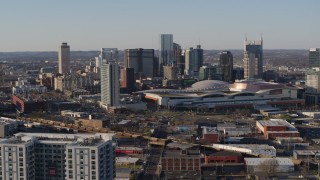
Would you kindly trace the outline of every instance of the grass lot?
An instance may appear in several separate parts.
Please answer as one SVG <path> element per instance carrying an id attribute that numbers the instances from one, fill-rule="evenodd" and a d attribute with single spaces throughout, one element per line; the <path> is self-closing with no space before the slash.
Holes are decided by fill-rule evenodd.
<path id="1" fill-rule="evenodd" d="M 229 115 L 223 114 L 197 114 L 194 112 L 177 112 L 163 111 L 153 112 L 152 117 L 153 117 L 161 119 L 165 119 L 173 122 L 177 125 L 181 124 L 188 125 L 195 124 L 193 123 L 200 122 L 211 122 L 209 121 L 216 122 L 251 122 L 249 123 L 255 122 L 250 118 L 238 115 L 228 114 Z"/>

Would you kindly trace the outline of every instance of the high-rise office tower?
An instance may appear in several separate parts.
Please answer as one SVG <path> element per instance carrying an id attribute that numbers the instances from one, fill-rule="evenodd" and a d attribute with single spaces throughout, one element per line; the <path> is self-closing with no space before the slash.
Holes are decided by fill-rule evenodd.
<path id="1" fill-rule="evenodd" d="M 126 93 L 127 93 L 131 94 L 130 93 L 134 92 L 135 88 L 134 70 L 134 68 L 129 68 L 123 67 L 125 68 L 121 69 L 121 88 L 124 88 Z"/>
<path id="2" fill-rule="evenodd" d="M 62 74 L 69 74 L 70 72 L 70 46 L 65 42 L 64 41 L 60 47 L 59 46 L 58 59 L 59 73 Z"/>
<path id="3" fill-rule="evenodd" d="M 143 73 L 145 76 L 150 77 L 152 78 L 154 75 L 154 64 L 155 58 L 154 53 L 154 49 L 146 49 L 139 48 L 135 49 L 126 49 L 124 52 L 124 59 L 125 67 L 129 68 L 133 68 L 135 73 Z"/>
<path id="4" fill-rule="evenodd" d="M 179 68 L 179 74 L 182 74 L 183 76 L 185 69 L 185 50 L 182 50 L 181 53 L 180 60 L 178 68 Z"/>
<path id="5" fill-rule="evenodd" d="M 176 43 L 173 43 L 173 57 L 174 65 L 179 66 L 181 57 L 182 50 L 180 45 Z"/>
<path id="6" fill-rule="evenodd" d="M 307 105 L 314 104 L 312 105 L 320 104 L 320 71 L 319 67 L 315 67 L 311 69 L 307 69 L 305 73 L 305 102 Z"/>
<path id="7" fill-rule="evenodd" d="M 315 67 L 320 67 L 320 49 L 318 48 L 310 48 L 309 53 L 309 66 L 310 68 Z"/>
<path id="8" fill-rule="evenodd" d="M 234 81 L 233 80 L 233 76 L 232 78 L 233 72 L 233 56 L 230 51 L 223 51 L 220 53 L 219 64 L 220 69 L 221 67 L 222 76 L 222 80 L 228 82 Z"/>
<path id="9" fill-rule="evenodd" d="M 244 51 L 244 77 L 245 79 L 258 78 L 262 78 L 263 72 L 263 43 L 262 36 L 260 40 L 261 41 L 247 41 L 247 38 L 245 38 L 244 46 L 245 44 Z"/>
<path id="10" fill-rule="evenodd" d="M 160 46 L 159 63 L 159 71 L 161 75 L 163 72 L 163 66 L 168 65 L 172 65 L 174 60 L 173 49 L 173 35 L 171 34 L 161 34 L 160 37 Z"/>
<path id="11" fill-rule="evenodd" d="M 101 64 L 104 64 L 110 61 L 116 60 L 117 62 L 118 58 L 118 49 L 116 48 L 101 48 L 101 51 L 99 56 L 101 59 Z"/>
<path id="12" fill-rule="evenodd" d="M 199 72 L 200 67 L 202 67 L 203 63 L 203 50 L 200 45 L 197 45 L 197 48 L 195 49 L 191 47 L 190 48 L 185 50 L 184 56 L 185 62 L 185 69 L 184 67 L 185 75 L 187 75 L 192 76 Z"/>
<path id="13" fill-rule="evenodd" d="M 113 134 L 67 134 L 33 133 L 17 133 L 14 137 L 3 139 L 0 143 L 0 168 L 1 172 L 0 177 L 2 179 L 33 180 L 36 179 L 59 179 L 63 180 L 88 179 L 113 179 L 115 176 L 115 156 L 112 141 Z"/>
<path id="14" fill-rule="evenodd" d="M 196 72 L 198 72 L 201 66 L 202 68 L 203 64 L 203 49 L 201 49 L 201 45 L 197 45 L 196 49 L 194 49 L 194 67 L 193 71 Z"/>
<path id="15" fill-rule="evenodd" d="M 199 77 L 198 75 L 199 80 L 222 80 L 221 77 L 222 79 L 221 72 L 221 68 L 218 66 L 202 66 L 201 68 L 200 66 L 199 73 Z"/>
<path id="16" fill-rule="evenodd" d="M 182 58 L 182 50 L 180 45 L 176 43 L 173 43 L 173 47 L 174 59 L 174 63 L 177 68 L 178 68 L 178 72 L 179 74 L 183 73 L 184 67 L 184 55 Z"/>
<path id="17" fill-rule="evenodd" d="M 233 77 L 232 81 L 244 79 L 244 68 L 239 67 L 235 67 L 233 70 L 233 76 L 231 77 Z"/>
<path id="18" fill-rule="evenodd" d="M 101 101 L 104 105 L 111 106 L 119 106 L 120 104 L 120 91 L 119 72 L 119 66 L 117 62 L 115 61 L 110 61 L 106 64 L 102 64 L 101 67 Z"/>
<path id="19" fill-rule="evenodd" d="M 178 68 L 175 66 L 163 66 L 164 70 L 164 79 L 170 80 L 174 80 L 178 79 Z"/>

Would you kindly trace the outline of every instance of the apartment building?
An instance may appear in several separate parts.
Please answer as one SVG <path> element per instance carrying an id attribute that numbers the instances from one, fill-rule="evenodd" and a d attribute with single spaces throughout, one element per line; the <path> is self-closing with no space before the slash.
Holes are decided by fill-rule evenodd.
<path id="1" fill-rule="evenodd" d="M 56 180 L 60 179 L 71 180 L 76 180 L 113 179 L 115 176 L 115 162 L 114 149 L 112 145 L 112 138 L 113 134 L 64 134 L 42 133 L 19 133 L 11 138 L 0 140 L 0 179 L 25 180 L 41 179 L 44 180 Z"/>

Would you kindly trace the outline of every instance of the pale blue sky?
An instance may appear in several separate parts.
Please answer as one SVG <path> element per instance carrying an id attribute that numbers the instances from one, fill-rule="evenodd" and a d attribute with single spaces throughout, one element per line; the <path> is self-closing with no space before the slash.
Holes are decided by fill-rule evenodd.
<path id="1" fill-rule="evenodd" d="M 158 49 L 158 38 L 161 33 L 173 33 L 174 42 L 178 43 L 184 48 L 194 46 L 200 42 L 204 49 L 243 49 L 244 34 L 247 33 L 249 39 L 259 39 L 262 32 L 264 40 L 264 48 L 269 49 L 306 49 L 312 47 L 320 47 L 320 25 L 319 21 L 320 15 L 320 0 L 109 0 L 19 0 L 2 0 L 0 4 L 0 52 L 9 51 L 56 51 L 61 42 L 68 42 L 73 50 L 97 50 L 103 47 L 116 47 L 120 49 L 141 47 Z"/>

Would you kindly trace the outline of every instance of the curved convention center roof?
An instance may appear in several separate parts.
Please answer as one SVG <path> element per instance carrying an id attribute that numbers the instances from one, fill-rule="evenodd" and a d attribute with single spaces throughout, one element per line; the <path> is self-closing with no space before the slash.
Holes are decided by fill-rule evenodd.
<path id="1" fill-rule="evenodd" d="M 192 87 L 180 90 L 178 89 L 156 89 L 140 91 L 137 93 L 163 93 L 161 94 L 170 93 L 191 93 L 201 91 L 229 91 L 229 86 L 230 84 L 226 82 L 217 80 L 203 80 L 205 81 L 200 81 L 193 84 Z"/>
<path id="2" fill-rule="evenodd" d="M 202 91 L 209 90 L 229 90 L 229 83 L 223 81 L 215 80 L 202 80 L 204 81 L 200 81 L 193 84 L 191 88 L 187 88 L 186 90 L 204 90 Z"/>
<path id="3" fill-rule="evenodd" d="M 251 91 L 256 92 L 261 90 L 270 89 L 276 89 L 283 88 L 286 86 L 283 84 L 275 83 L 271 82 L 259 81 L 254 81 L 246 80 L 244 81 L 236 82 L 230 86 L 231 90 L 238 91 Z"/>

